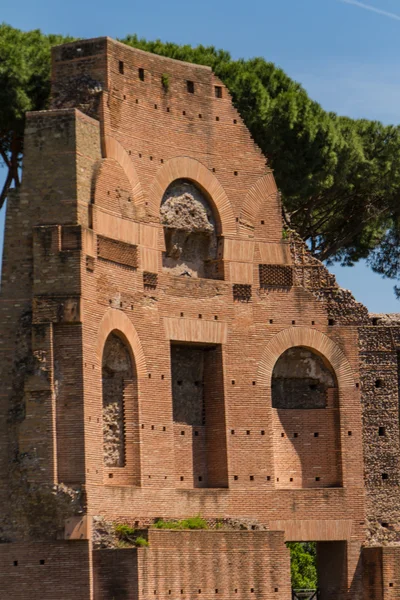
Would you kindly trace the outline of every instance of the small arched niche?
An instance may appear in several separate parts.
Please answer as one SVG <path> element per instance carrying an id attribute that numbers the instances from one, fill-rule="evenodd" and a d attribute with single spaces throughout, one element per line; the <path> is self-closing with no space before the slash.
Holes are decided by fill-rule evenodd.
<path id="1" fill-rule="evenodd" d="M 337 379 L 331 365 L 321 356 L 309 348 L 301 347 L 294 347 L 285 351 L 279 358 L 273 370 L 271 387 L 274 433 L 274 452 L 277 487 L 286 488 L 339 487 L 341 483 L 340 422 Z"/>
<path id="2" fill-rule="evenodd" d="M 200 187 L 190 180 L 184 179 L 177 179 L 169 185 L 163 196 L 160 209 L 160 220 L 164 228 L 165 248 L 163 255 L 163 270 L 171 274 L 184 277 L 220 279 L 220 271 L 217 260 L 218 244 L 218 222 L 210 200 Z"/>
<path id="3" fill-rule="evenodd" d="M 102 361 L 102 391 L 103 413 L 103 460 L 106 473 L 107 483 L 115 483 L 138 484 L 139 476 L 139 458 L 137 454 L 139 444 L 137 439 L 138 431 L 137 375 L 133 357 L 129 348 L 123 337 L 116 330 L 109 334 L 104 347 Z"/>

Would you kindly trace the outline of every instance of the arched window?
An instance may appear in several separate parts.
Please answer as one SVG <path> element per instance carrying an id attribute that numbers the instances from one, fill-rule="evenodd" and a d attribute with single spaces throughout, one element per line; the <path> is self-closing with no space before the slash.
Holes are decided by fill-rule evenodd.
<path id="1" fill-rule="evenodd" d="M 103 424 L 103 458 L 107 481 L 111 483 L 136 484 L 140 483 L 138 447 L 138 420 L 137 381 L 136 368 L 129 349 L 122 336 L 114 331 L 109 334 L 103 350 L 102 367 Z M 129 414 L 129 420 L 125 419 Z"/>
<path id="2" fill-rule="evenodd" d="M 163 269 L 175 275 L 180 276 L 207 278 L 220 278 L 217 257 L 218 240 L 217 233 L 217 221 L 210 203 L 205 194 L 191 181 L 183 179 L 177 179 L 169 185 L 163 197 L 160 210 L 160 220 L 164 227 L 165 245 L 166 250 L 163 256 Z"/>
<path id="3" fill-rule="evenodd" d="M 276 362 L 272 376 L 271 392 L 272 398 L 276 486 L 283 488 L 336 487 L 341 486 L 340 422 L 337 381 L 333 369 L 324 358 L 310 349 L 303 347 L 294 347 L 285 351 Z"/>

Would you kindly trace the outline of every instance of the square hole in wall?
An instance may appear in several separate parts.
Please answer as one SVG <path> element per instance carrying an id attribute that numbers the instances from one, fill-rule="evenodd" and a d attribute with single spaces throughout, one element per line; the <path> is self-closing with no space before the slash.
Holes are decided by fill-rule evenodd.
<path id="1" fill-rule="evenodd" d="M 220 86 L 214 86 L 215 96 L 217 98 L 222 98 L 222 87 Z"/>
<path id="2" fill-rule="evenodd" d="M 379 427 L 378 431 L 378 435 L 381 436 L 381 437 L 386 435 L 386 428 L 381 426 L 382 427 Z"/>
<path id="3" fill-rule="evenodd" d="M 194 82 L 192 81 L 187 80 L 187 92 L 190 93 L 194 93 L 195 89 Z"/>
<path id="4" fill-rule="evenodd" d="M 388 480 L 389 476 L 387 473 L 382 473 L 382 480 Z"/>

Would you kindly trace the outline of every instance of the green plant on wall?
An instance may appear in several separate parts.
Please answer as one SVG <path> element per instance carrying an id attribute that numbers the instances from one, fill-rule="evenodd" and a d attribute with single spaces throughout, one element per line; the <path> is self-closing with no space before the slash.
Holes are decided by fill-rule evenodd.
<path id="1" fill-rule="evenodd" d="M 139 547 L 149 547 L 149 542 L 142 536 L 138 535 L 134 529 L 128 525 L 124 524 L 117 524 L 114 529 L 118 542 L 118 546 L 121 548 L 125 548 L 134 546 Z"/>
<path id="2" fill-rule="evenodd" d="M 168 92 L 170 84 L 169 75 L 165 73 L 163 73 L 161 77 L 161 80 L 162 86 L 165 92 Z"/>
<path id="3" fill-rule="evenodd" d="M 208 529 L 207 522 L 199 516 L 188 518 L 187 519 L 177 520 L 164 521 L 163 519 L 159 519 L 153 524 L 154 528 L 161 529 L 171 529 L 180 530 L 189 529 L 193 530 L 200 529 Z"/>
<path id="4" fill-rule="evenodd" d="M 135 545 L 138 547 L 147 547 L 149 546 L 149 542 L 144 538 L 142 536 L 138 536 L 135 540 Z"/>

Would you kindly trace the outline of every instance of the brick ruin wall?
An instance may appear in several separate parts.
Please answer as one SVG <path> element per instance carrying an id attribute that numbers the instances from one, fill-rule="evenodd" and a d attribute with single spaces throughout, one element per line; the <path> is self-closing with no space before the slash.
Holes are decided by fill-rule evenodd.
<path id="1" fill-rule="evenodd" d="M 56 48 L 53 54 L 53 110 L 27 115 L 23 188 L 8 201 L 0 311 L 0 525 L 2 542 L 19 543 L 24 561 L 33 538 L 51 544 L 64 537 L 61 548 L 92 539 L 89 523 L 97 518 L 138 527 L 148 526 L 158 517 L 179 519 L 199 514 L 212 522 L 224 519 L 255 530 L 231 543 L 226 532 L 181 533 L 182 539 L 150 530 L 150 548 L 133 550 L 87 550 L 89 589 L 81 598 L 102 598 L 115 575 L 120 597 L 153 597 L 160 584 L 157 573 L 166 572 L 161 591 L 189 586 L 190 561 L 218 561 L 204 564 L 204 580 L 196 583 L 201 590 L 232 589 L 235 568 L 213 581 L 215 565 L 237 560 L 236 549 L 241 547 L 241 561 L 250 551 L 249 572 L 263 570 L 261 597 L 287 598 L 289 587 L 287 556 L 283 540 L 318 541 L 321 564 L 337 564 L 336 575 L 322 581 L 326 598 L 364 599 L 361 545 L 396 544 L 398 523 L 399 429 L 397 347 L 398 323 L 371 316 L 310 253 L 295 233 L 282 229 L 280 201 L 271 172 L 232 104 L 227 90 L 209 69 L 143 53 L 104 38 Z M 125 582 L 157 568 L 145 589 Z M 201 533 L 207 542 L 200 557 L 189 541 Z M 3 544 L 0 549 L 12 577 L 16 571 Z M 250 576 L 236 587 L 251 598 Z M 378 574 L 387 563 L 376 553 L 372 561 Z M 301 371 L 284 361 L 289 351 Z M 275 584 L 275 572 L 285 572 L 286 580 Z M 168 90 L 161 82 L 167 72 Z M 293 406 L 299 396 L 303 408 Z"/>

